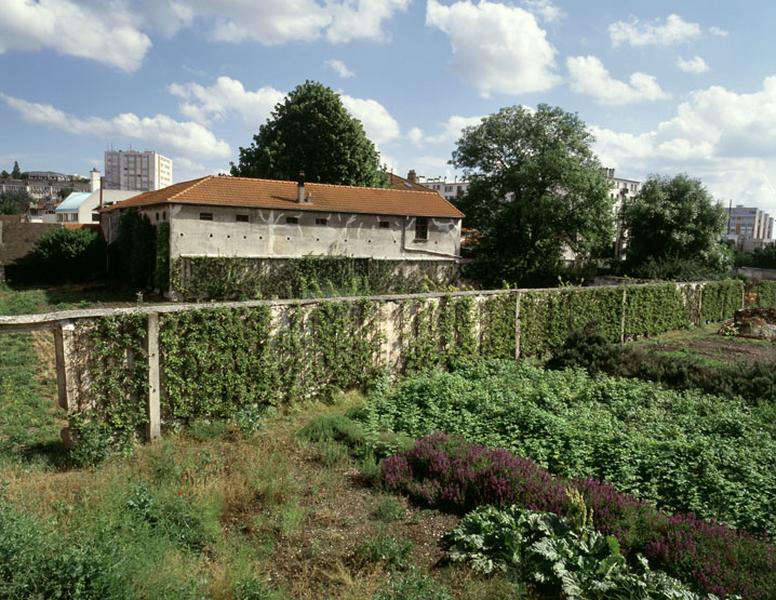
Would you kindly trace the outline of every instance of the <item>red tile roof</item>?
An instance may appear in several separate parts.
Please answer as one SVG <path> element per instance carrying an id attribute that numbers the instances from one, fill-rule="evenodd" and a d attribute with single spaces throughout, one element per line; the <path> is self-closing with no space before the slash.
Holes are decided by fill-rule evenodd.
<path id="1" fill-rule="evenodd" d="M 109 211 L 126 208 L 165 204 L 185 204 L 297 210 L 323 212 L 354 213 L 384 215 L 462 218 L 463 214 L 449 202 L 434 191 L 402 190 L 306 183 L 305 190 L 310 202 L 297 203 L 297 182 L 291 181 L 223 176 L 208 176 L 175 184 L 159 190 L 143 193 L 112 205 L 104 210 Z"/>

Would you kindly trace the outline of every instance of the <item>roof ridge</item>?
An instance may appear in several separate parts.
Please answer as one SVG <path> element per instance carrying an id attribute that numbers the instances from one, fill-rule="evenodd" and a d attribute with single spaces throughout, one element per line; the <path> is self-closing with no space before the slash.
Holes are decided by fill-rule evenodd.
<path id="1" fill-rule="evenodd" d="M 305 184 L 329 187 L 342 188 L 349 188 L 363 190 L 390 191 L 405 193 L 424 193 L 439 194 L 435 191 L 430 189 L 426 190 L 402 190 L 398 189 L 369 186 L 363 186 L 323 183 L 310 181 Z M 223 176 L 208 176 L 211 177 L 220 177 L 251 181 L 264 181 L 278 183 L 290 183 L 296 186 L 298 182 L 291 180 L 275 179 L 252 177 L 225 175 Z"/>
<path id="2" fill-rule="evenodd" d="M 182 187 L 182 189 L 171 196 L 169 196 L 168 200 L 178 197 L 181 193 L 187 192 L 196 187 L 205 181 L 209 179 L 215 177 L 212 175 L 207 175 L 200 178 L 193 179 L 188 182 L 180 182 L 183 183 L 191 183 L 188 186 Z"/>

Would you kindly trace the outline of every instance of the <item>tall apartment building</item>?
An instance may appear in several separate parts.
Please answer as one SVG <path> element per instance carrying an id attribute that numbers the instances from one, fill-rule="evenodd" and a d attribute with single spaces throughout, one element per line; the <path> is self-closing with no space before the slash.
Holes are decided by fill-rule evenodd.
<path id="1" fill-rule="evenodd" d="M 105 189 L 120 190 L 152 191 L 161 189 L 172 184 L 172 160 L 153 151 L 117 150 L 110 150 L 105 152 L 105 174 L 104 185 Z"/>
<path id="2" fill-rule="evenodd" d="M 621 178 L 615 176 L 615 169 L 611 168 L 606 168 L 602 169 L 610 184 L 610 188 L 609 195 L 614 201 L 613 209 L 615 217 L 615 224 L 616 230 L 614 244 L 614 257 L 620 259 L 624 258 L 627 241 L 628 233 L 624 226 L 623 215 L 623 207 L 626 202 L 639 194 L 643 183 L 637 180 Z"/>
<path id="3" fill-rule="evenodd" d="M 735 243 L 736 247 L 741 250 L 750 251 L 754 249 L 773 242 L 774 217 L 755 207 L 746 207 L 740 205 L 727 209 L 728 215 L 727 238 Z"/>

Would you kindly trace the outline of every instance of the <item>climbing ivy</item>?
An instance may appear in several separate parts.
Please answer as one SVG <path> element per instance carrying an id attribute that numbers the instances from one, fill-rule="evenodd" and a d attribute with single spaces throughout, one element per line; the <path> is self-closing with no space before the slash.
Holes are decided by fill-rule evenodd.
<path id="1" fill-rule="evenodd" d="M 148 422 L 145 400 L 147 396 L 148 362 L 145 341 L 147 316 L 140 314 L 126 314 L 97 319 L 87 324 L 78 334 L 78 345 L 76 361 L 85 358 L 86 363 L 81 365 L 80 390 L 82 397 L 79 403 L 79 409 L 70 415 L 71 427 L 76 434 L 93 423 L 106 424 L 110 434 L 107 443 L 118 449 L 127 448 L 142 432 L 142 426 Z"/>
<path id="2" fill-rule="evenodd" d="M 704 323 L 716 322 L 731 318 L 738 309 L 742 308 L 742 301 L 744 290 L 744 285 L 742 281 L 736 280 L 725 280 L 706 283 L 703 287 L 702 294 L 702 319 Z"/>
<path id="3" fill-rule="evenodd" d="M 403 271 L 404 262 L 335 256 L 309 257 L 278 260 L 235 257 L 194 257 L 176 258 L 172 264 L 172 289 L 180 298 L 195 300 L 220 299 L 301 298 L 346 295 L 368 295 L 372 294 L 422 292 L 442 288 L 454 281 L 457 273 L 454 265 L 438 267 L 438 263 L 418 261 L 416 271 L 410 274 Z"/>
<path id="4" fill-rule="evenodd" d="M 443 296 L 437 299 L 411 301 L 409 306 L 410 318 L 406 319 L 407 325 L 402 333 L 402 355 L 404 359 L 404 372 L 410 372 L 425 370 L 438 366 L 447 367 L 462 359 L 475 356 L 478 351 L 475 317 L 475 305 L 472 297 Z"/>
<path id="5" fill-rule="evenodd" d="M 487 296 L 482 302 L 480 306 L 480 351 L 483 356 L 491 358 L 513 358 L 515 353 L 515 329 L 516 293 L 504 293 L 497 295 Z"/>
<path id="6" fill-rule="evenodd" d="M 154 281 L 156 289 L 163 293 L 168 291 L 170 280 L 170 228 L 169 223 L 163 222 L 156 225 L 156 259 L 154 273 Z"/>
<path id="7" fill-rule="evenodd" d="M 692 324 L 685 309 L 683 295 L 679 286 L 674 283 L 666 283 L 627 287 L 626 295 L 625 322 L 624 334 L 626 338 L 630 339 L 635 337 L 648 336 L 672 330 L 685 329 Z"/>
<path id="8" fill-rule="evenodd" d="M 752 302 L 755 306 L 764 307 L 776 307 L 776 281 L 760 281 L 752 286 L 752 293 L 750 294 Z"/>

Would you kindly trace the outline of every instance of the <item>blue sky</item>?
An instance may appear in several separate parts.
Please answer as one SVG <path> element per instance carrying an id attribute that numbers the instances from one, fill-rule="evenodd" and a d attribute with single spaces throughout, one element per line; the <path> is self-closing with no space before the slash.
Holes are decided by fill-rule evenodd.
<path id="1" fill-rule="evenodd" d="M 25 170 L 46 169 L 84 174 L 94 165 L 102 170 L 102 153 L 107 147 L 153 149 L 173 158 L 175 181 L 226 170 L 286 91 L 309 78 L 338 89 L 348 109 L 362 121 L 389 166 L 403 175 L 410 167 L 427 176 L 455 175 L 447 163 L 461 128 L 506 105 L 549 103 L 580 114 L 598 139 L 595 147 L 602 161 L 624 177 L 643 178 L 649 173 L 686 173 L 701 178 L 720 201 L 757 205 L 776 214 L 776 72 L 776 38 L 769 29 L 776 20 L 776 4 L 763 0 L 736 3 L 717 1 L 512 0 L 503 2 L 432 0 L 3 0 L 0 41 L 0 168 L 9 169 L 15 158 Z"/>

